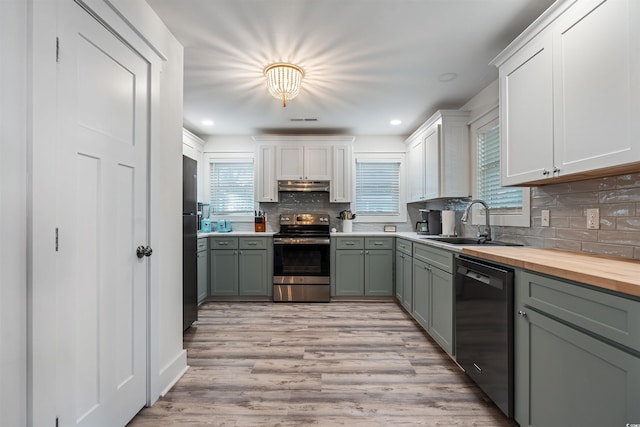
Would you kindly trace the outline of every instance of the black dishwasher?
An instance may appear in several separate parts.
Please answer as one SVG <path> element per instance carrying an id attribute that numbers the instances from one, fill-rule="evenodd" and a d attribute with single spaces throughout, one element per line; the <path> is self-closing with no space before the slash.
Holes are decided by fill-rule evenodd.
<path id="1" fill-rule="evenodd" d="M 455 289 L 456 293 L 455 316 L 456 361 L 486 394 L 500 409 L 508 417 L 513 418 L 513 270 L 478 259 L 461 255 L 456 260 Z"/>

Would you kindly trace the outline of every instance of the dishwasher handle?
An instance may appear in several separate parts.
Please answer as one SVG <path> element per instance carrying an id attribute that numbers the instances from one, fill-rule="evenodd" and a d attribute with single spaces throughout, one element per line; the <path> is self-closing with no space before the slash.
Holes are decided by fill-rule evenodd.
<path id="1" fill-rule="evenodd" d="M 477 281 L 484 283 L 488 285 L 491 285 L 491 278 L 488 276 L 469 269 L 468 268 L 465 274 L 464 272 L 464 276 Z"/>

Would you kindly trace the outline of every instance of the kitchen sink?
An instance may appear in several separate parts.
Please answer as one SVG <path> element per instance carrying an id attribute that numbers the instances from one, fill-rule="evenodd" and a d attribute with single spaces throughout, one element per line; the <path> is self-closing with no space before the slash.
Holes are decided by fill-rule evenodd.
<path id="1" fill-rule="evenodd" d="M 491 240 L 487 241 L 482 238 L 464 237 L 424 237 L 423 240 L 427 240 L 451 244 L 456 245 L 471 245 L 512 246 L 522 246 L 521 244 L 511 243 Z"/>

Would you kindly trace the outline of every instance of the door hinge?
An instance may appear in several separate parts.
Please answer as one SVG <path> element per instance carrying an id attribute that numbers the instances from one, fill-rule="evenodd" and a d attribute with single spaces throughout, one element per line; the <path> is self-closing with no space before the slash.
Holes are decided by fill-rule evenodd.
<path id="1" fill-rule="evenodd" d="M 56 62 L 59 62 L 59 37 L 56 37 Z"/>
<path id="2" fill-rule="evenodd" d="M 56 226 L 55 233 L 55 251 L 58 252 L 59 248 L 59 230 Z"/>

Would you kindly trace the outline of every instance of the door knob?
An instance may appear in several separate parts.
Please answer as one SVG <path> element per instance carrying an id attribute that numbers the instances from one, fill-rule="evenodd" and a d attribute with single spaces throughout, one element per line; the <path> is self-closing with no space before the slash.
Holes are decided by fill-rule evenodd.
<path id="1" fill-rule="evenodd" d="M 140 259 L 146 256 L 148 257 L 152 255 L 152 249 L 150 246 L 146 246 L 146 247 L 141 245 L 137 247 L 136 252 L 137 257 Z"/>

